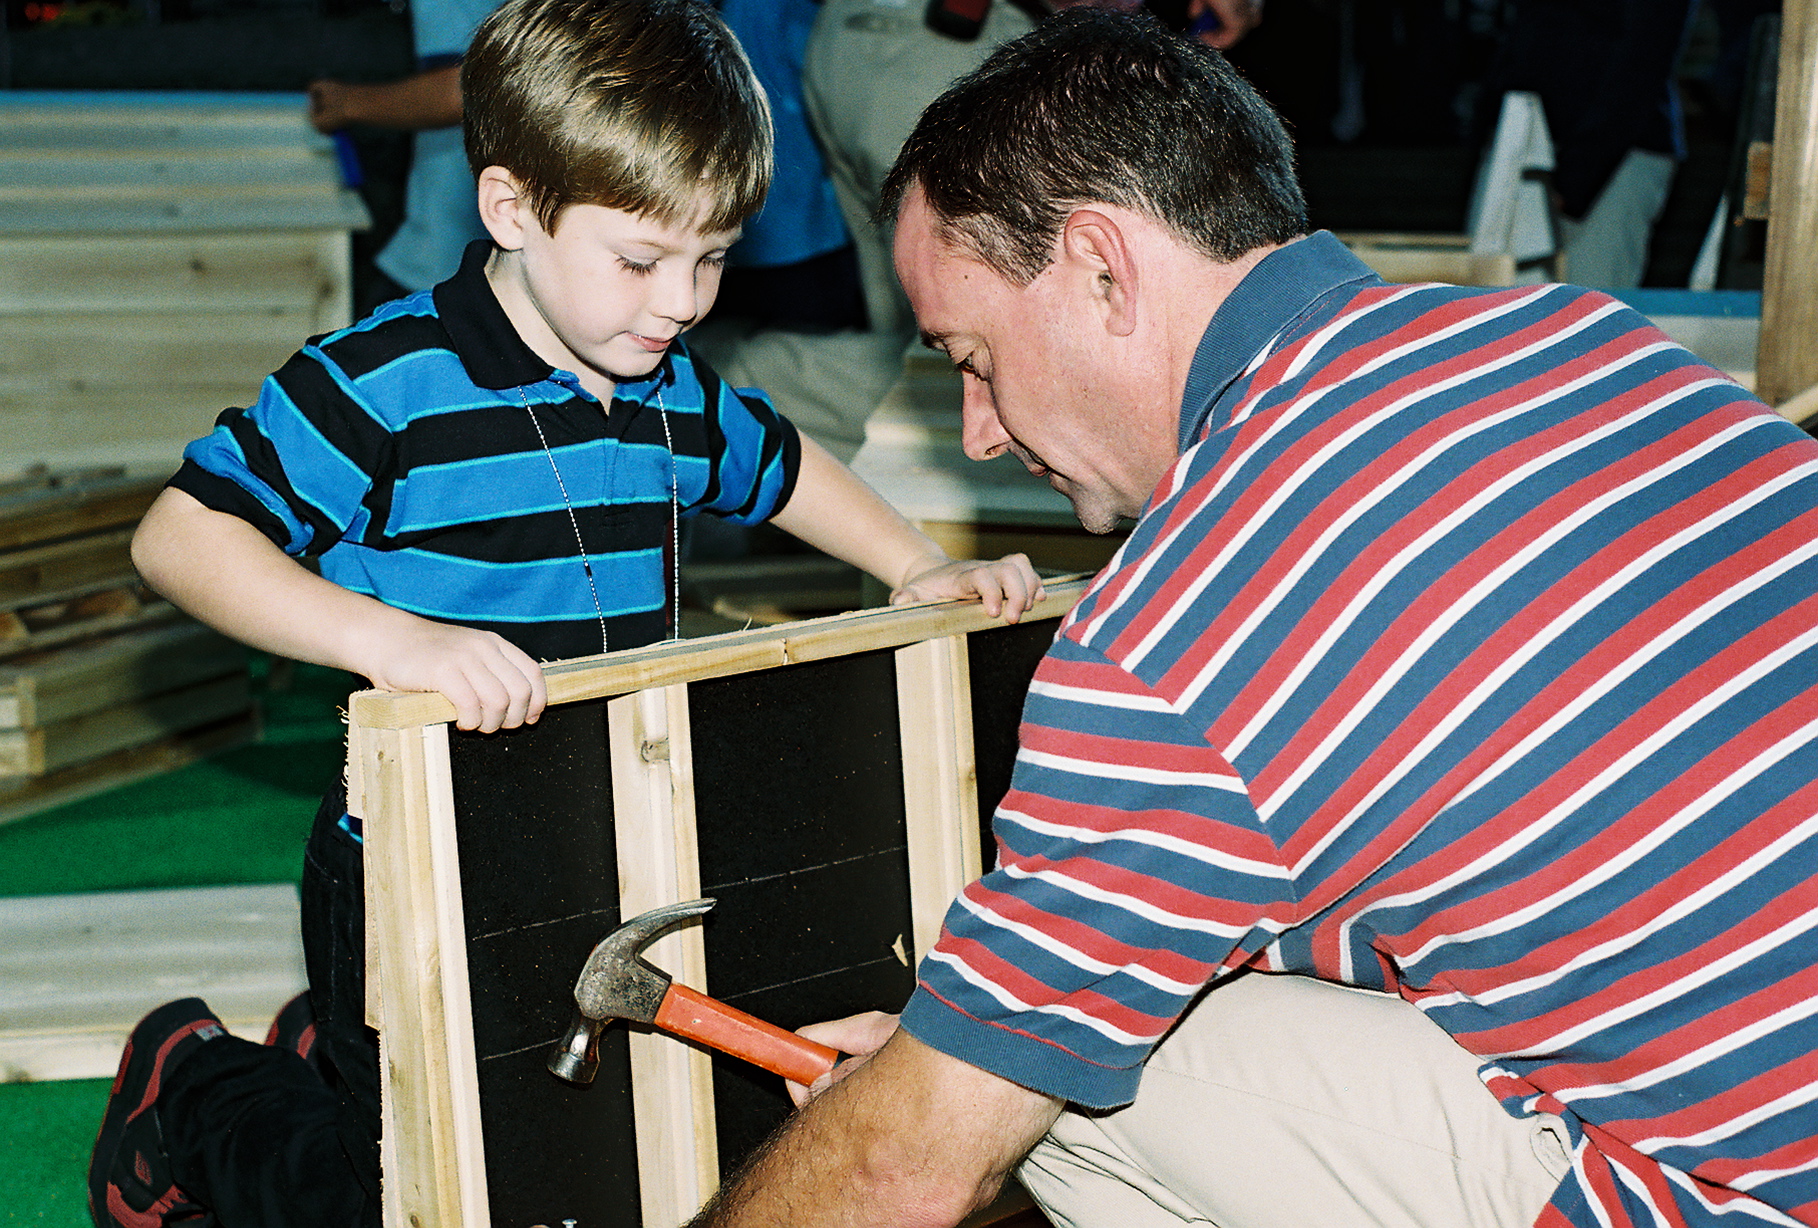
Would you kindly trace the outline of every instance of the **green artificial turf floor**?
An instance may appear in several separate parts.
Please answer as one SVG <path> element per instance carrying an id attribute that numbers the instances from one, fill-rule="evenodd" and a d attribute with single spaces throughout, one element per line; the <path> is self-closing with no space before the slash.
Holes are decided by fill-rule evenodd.
<path id="1" fill-rule="evenodd" d="M 303 848 L 319 798 L 343 761 L 341 709 L 351 684 L 347 674 L 303 665 L 275 679 L 266 661 L 255 657 L 254 674 L 266 721 L 262 741 L 198 763 L 0 827 L 0 895 L 8 896 L 298 881 Z M 0 1208 L 0 1224 L 80 1228 L 88 1224 L 85 1188 L 86 1165 L 109 1086 L 105 1079 L 0 1084 L 0 1168 L 13 1182 L 13 1193 Z"/>

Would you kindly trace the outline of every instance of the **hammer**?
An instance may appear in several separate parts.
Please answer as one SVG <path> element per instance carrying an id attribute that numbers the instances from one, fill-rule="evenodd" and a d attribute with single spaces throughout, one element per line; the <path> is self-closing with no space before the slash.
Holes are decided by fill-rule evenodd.
<path id="1" fill-rule="evenodd" d="M 597 1041 L 602 1024 L 615 1017 L 648 1024 L 743 1059 L 805 1086 L 834 1067 L 839 1053 L 674 982 L 671 978 L 640 958 L 640 952 L 662 933 L 714 907 L 715 899 L 705 898 L 652 909 L 621 925 L 592 949 L 573 990 L 577 1008 L 572 1025 L 548 1061 L 549 1071 L 570 1082 L 584 1085 L 593 1081 L 598 1066 Z"/>

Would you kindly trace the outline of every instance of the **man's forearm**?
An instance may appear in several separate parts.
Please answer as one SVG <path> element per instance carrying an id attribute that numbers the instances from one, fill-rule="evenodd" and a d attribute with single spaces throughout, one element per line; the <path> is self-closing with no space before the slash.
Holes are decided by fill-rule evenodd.
<path id="1" fill-rule="evenodd" d="M 1004 1179 L 1054 1122 L 1060 1103 L 950 1058 L 900 1032 L 868 1064 L 809 1103 L 721 1191 L 691 1226 L 700 1228 L 949 1228 L 994 1196 Z"/>

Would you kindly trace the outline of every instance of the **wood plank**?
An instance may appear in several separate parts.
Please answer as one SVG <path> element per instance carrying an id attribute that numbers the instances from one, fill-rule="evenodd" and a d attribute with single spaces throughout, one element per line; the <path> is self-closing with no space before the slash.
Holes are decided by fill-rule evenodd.
<path id="1" fill-rule="evenodd" d="M 0 315 L 0 395 L 26 405 L 51 390 L 80 394 L 109 389 L 117 396 L 142 404 L 148 382 L 172 389 L 221 390 L 243 402 L 252 399 L 264 377 L 284 362 L 314 330 L 316 310 L 314 304 L 286 309 L 235 313 L 230 321 L 191 312 L 104 313 L 89 312 L 48 315 Z"/>
<path id="2" fill-rule="evenodd" d="M 163 477 L 139 477 L 127 479 L 113 479 L 49 489 L 29 490 L 0 498 L 0 550 L 8 550 L 136 523 L 162 488 Z"/>
<path id="3" fill-rule="evenodd" d="M 170 622 L 182 616 L 175 606 L 162 600 L 141 601 L 132 591 L 108 587 L 70 603 L 61 618 L 43 625 L 33 615 L 38 612 L 0 609 L 0 660 L 8 660 L 109 633 Z"/>
<path id="4" fill-rule="evenodd" d="M 1770 193 L 1771 211 L 1767 232 L 1760 351 L 1757 366 L 1757 394 L 1773 406 L 1818 382 L 1818 231 L 1818 114 L 1818 0 L 1787 0 L 1783 5 Z"/>
<path id="5" fill-rule="evenodd" d="M 485 1154 L 478 1091 L 478 1074 L 469 983 L 466 940 L 447 727 L 437 725 L 421 731 L 425 776 L 424 792 L 429 806 L 428 845 L 431 856 L 430 877 L 441 985 L 440 1018 L 447 1054 L 447 1108 L 451 1150 L 439 1159 L 444 1173 L 453 1170 L 451 1183 L 460 1214 L 455 1223 L 481 1228 L 489 1222 L 485 1165 L 471 1161 Z"/>
<path id="6" fill-rule="evenodd" d="M 47 726 L 248 669 L 246 650 L 234 641 L 201 624 L 186 620 L 46 653 L 14 659 L 0 668 L 0 729 Z"/>
<path id="7" fill-rule="evenodd" d="M 982 875 L 968 660 L 964 635 L 927 640 L 898 649 L 895 653 L 915 961 L 919 963 L 938 939 L 944 915 L 959 891 Z"/>
<path id="8" fill-rule="evenodd" d="M 162 199 L 56 199 L 10 202 L 0 219 L 6 235 L 53 235 L 170 234 L 240 230 L 317 231 L 327 228 L 350 230 L 365 229 L 371 221 L 357 197 L 345 192 L 330 196 L 312 193 L 250 193 L 242 195 L 219 192 L 211 195 Z"/>
<path id="9" fill-rule="evenodd" d="M 66 150 L 58 156 L 0 156 L 6 176 L 0 182 L 0 201 L 22 204 L 144 199 L 164 201 L 173 199 L 292 195 L 328 200 L 343 191 L 333 150 L 290 148 L 249 158 L 236 150 L 193 150 L 180 154 L 142 150 L 138 156 L 124 156 L 112 151 Z"/>
<path id="10" fill-rule="evenodd" d="M 1779 412 L 1791 421 L 1802 425 L 1818 417 L 1818 383 L 1785 400 L 1777 407 Z"/>
<path id="11" fill-rule="evenodd" d="M 448 918 L 437 913 L 450 905 L 451 891 L 439 878 L 459 879 L 458 866 L 447 861 L 445 842 L 432 829 L 447 824 L 453 801 L 445 796 L 446 727 L 413 730 L 362 730 L 365 801 L 378 812 L 365 831 L 367 907 L 388 922 L 376 931 L 378 972 L 379 1021 L 385 1076 L 383 1223 L 396 1228 L 453 1228 L 464 1223 L 475 1176 L 459 1171 L 462 1140 L 475 1144 L 474 1130 L 457 1124 L 457 1099 L 466 1097 L 455 1081 L 461 1062 L 446 1013 L 455 953 L 447 944 Z M 440 742 L 440 768 L 430 763 L 430 745 Z"/>
<path id="12" fill-rule="evenodd" d="M 964 634 L 1000 624 L 975 602 L 931 602 L 908 606 L 862 610 L 775 628 L 760 628 L 555 663 L 543 667 L 550 703 L 616 696 L 639 690 L 838 656 L 865 650 L 895 648 L 927 638 Z M 350 698 L 360 723 L 368 729 L 403 728 L 452 721 L 454 707 L 438 693 L 365 691 Z M 1046 595 L 1024 618 L 1054 617 L 1071 608 L 1084 590 L 1085 581 L 1047 582 Z"/>
<path id="13" fill-rule="evenodd" d="M 1440 232 L 1346 232 L 1335 232 L 1341 242 L 1352 248 L 1363 247 L 1469 250 L 1472 236 L 1462 233 Z"/>
<path id="14" fill-rule="evenodd" d="M 322 323 L 318 314 L 344 290 L 347 237 L 342 231 L 279 232 L 260 226 L 241 233 L 181 235 L 35 235 L 28 238 L 0 235 L 0 314 L 78 312 L 124 313 L 143 310 L 175 313 L 285 311 L 318 312 L 315 333 L 347 322 L 344 318 Z"/>
<path id="15" fill-rule="evenodd" d="M 154 696 L 134 699 L 106 709 L 31 728 L 0 729 L 0 776 L 38 776 L 251 711 L 252 703 L 249 675 L 243 672 Z"/>
<path id="16" fill-rule="evenodd" d="M 1355 255 L 1387 281 L 1398 283 L 1439 282 L 1467 286 L 1506 286 L 1515 283 L 1516 263 L 1511 253 L 1461 251 L 1448 247 L 1437 247 L 1430 249 L 1359 246 L 1352 249 Z"/>
<path id="17" fill-rule="evenodd" d="M 148 386 L 135 398 L 127 388 L 51 389 L 39 395 L 0 391 L 0 432 L 7 440 L 7 461 L 48 464 L 60 467 L 113 461 L 141 469 L 160 468 L 165 475 L 176 470 L 186 444 L 208 433 L 221 409 L 245 404 L 257 393 L 257 381 L 249 380 L 200 388 Z"/>
<path id="18" fill-rule="evenodd" d="M 38 777 L 0 777 L 0 824 L 10 822 L 141 779 L 172 771 L 218 752 L 256 740 L 259 735 L 258 714 L 250 712 L 210 726 L 167 737 L 149 745 L 135 747 Z"/>
<path id="19" fill-rule="evenodd" d="M 0 133 L 10 134 L 40 128 L 59 135 L 61 140 L 90 139 L 76 134 L 122 130 L 151 139 L 197 139 L 215 142 L 225 133 L 269 130 L 314 137 L 305 120 L 305 97 L 299 93 L 185 95 L 165 93 L 93 91 L 76 95 L 27 92 L 0 99 Z"/>
<path id="20" fill-rule="evenodd" d="M 687 686 L 649 689 L 607 704 L 621 916 L 626 919 L 660 906 L 698 898 L 701 893 Z M 710 1059 L 706 1052 L 662 1034 L 635 1029 L 629 1034 L 642 1222 L 646 1228 L 672 1228 L 690 1219 L 718 1184 L 718 1159 Z M 706 959 L 701 927 L 694 923 L 670 933 L 648 947 L 648 959 L 679 982 L 706 993 Z"/>
<path id="21" fill-rule="evenodd" d="M 144 1014 L 172 998 L 194 995 L 205 999 L 233 1032 L 261 1042 L 276 1010 L 305 987 L 297 891 L 291 884 L 0 898 L 0 1019 L 0 1081 L 112 1077 L 128 1033 Z"/>
<path id="22" fill-rule="evenodd" d="M 129 548 L 134 528 L 124 527 L 47 545 L 0 552 L 0 609 L 14 609 L 66 599 L 102 586 L 119 586 L 135 580 Z"/>

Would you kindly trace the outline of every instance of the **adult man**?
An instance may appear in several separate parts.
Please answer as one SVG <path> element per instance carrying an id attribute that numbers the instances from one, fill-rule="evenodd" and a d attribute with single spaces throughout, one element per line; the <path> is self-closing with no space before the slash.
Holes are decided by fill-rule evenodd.
<path id="1" fill-rule="evenodd" d="M 977 458 L 1009 451 L 1067 495 L 1090 529 L 1138 517 L 1129 542 L 1069 616 L 1031 686 L 1014 781 L 996 816 L 1000 862 L 954 906 L 897 1031 L 880 1015 L 810 1030 L 866 1060 L 817 1095 L 702 1219 L 711 1224 L 952 1224 L 1015 1168 L 1057 1222 L 1072 1225 L 1562 1225 L 1818 1223 L 1818 895 L 1812 873 L 1818 794 L 1810 703 L 1818 636 L 1818 446 L 1613 301 L 1565 286 L 1489 291 L 1383 284 L 1326 235 L 1307 236 L 1286 134 L 1220 60 L 1129 18 L 1090 12 L 1043 23 L 931 106 L 897 164 L 897 265 L 925 336 L 966 372 L 966 447 Z"/>

